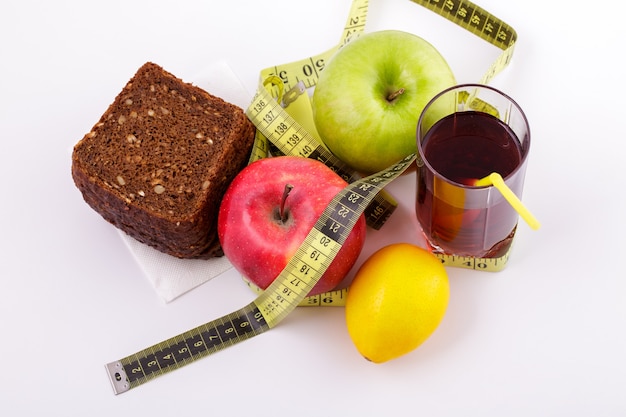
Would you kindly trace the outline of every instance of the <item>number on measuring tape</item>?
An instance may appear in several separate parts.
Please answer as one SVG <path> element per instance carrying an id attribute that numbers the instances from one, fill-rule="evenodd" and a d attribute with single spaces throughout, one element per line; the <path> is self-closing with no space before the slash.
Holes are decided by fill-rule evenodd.
<path id="1" fill-rule="evenodd" d="M 435 254 L 441 261 L 444 266 L 492 272 L 497 272 L 504 269 L 509 259 L 511 248 L 509 248 L 507 252 L 502 256 L 494 258 L 478 258 L 466 256 L 449 255 L 437 253 Z"/>

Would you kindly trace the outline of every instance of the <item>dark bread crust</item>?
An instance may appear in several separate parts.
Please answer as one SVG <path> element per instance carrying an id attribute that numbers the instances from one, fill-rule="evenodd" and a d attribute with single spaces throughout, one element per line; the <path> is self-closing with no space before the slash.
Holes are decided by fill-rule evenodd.
<path id="1" fill-rule="evenodd" d="M 105 219 L 134 238 L 163 252 L 181 258 L 209 258 L 223 255 L 217 236 L 217 214 L 222 197 L 233 178 L 247 163 L 254 139 L 255 128 L 242 109 L 179 79 L 152 63 L 146 63 L 139 69 L 96 124 L 74 147 L 72 159 L 72 176 L 85 201 Z"/>

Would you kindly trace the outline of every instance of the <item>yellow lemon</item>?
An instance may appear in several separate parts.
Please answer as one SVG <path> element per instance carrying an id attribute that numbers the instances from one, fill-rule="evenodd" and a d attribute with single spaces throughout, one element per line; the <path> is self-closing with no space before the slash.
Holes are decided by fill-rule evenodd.
<path id="1" fill-rule="evenodd" d="M 358 351 L 367 359 L 376 363 L 381 363 L 401 356 L 415 349 L 431 335 L 441 322 L 447 308 L 449 297 L 449 284 L 446 271 L 437 257 L 426 250 L 408 243 L 396 243 L 382 248 L 373 254 L 365 261 L 356 274 L 347 294 L 345 309 L 347 329 Z"/>

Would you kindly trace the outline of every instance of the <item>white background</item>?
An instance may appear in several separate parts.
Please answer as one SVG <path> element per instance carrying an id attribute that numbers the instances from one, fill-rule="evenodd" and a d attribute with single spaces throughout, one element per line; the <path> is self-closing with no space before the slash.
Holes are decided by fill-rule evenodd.
<path id="1" fill-rule="evenodd" d="M 226 60 L 252 96 L 260 69 L 317 54 L 338 42 L 350 5 L 350 0 L 180 1 L 62 1 L 5 0 L 0 7 L 0 219 L 1 223 L 0 408 L 1 415 L 107 416 L 118 415 L 274 415 L 573 416 L 626 416 L 626 275 L 624 271 L 624 131 L 622 54 L 626 37 L 620 2 L 481 0 L 478 4 L 516 28 L 519 38 L 512 64 L 491 83 L 513 96 L 528 113 L 533 140 L 523 199 L 543 224 L 537 233 L 521 223 L 508 269 L 496 275 L 450 268 L 451 296 L 449 308 L 441 326 L 423 346 L 402 358 L 378 366 L 359 357 L 347 333 L 342 308 L 298 309 L 275 329 L 115 397 L 103 365 L 237 309 L 255 298 L 232 270 L 168 304 L 160 300 L 116 232 L 84 203 L 70 176 L 70 149 L 91 127 L 139 66 L 150 59 L 187 81 L 212 62 Z M 367 31 L 393 28 L 413 32 L 432 42 L 448 59 L 460 81 L 477 81 L 499 51 L 429 11 L 406 0 L 371 0 Z M 401 201 L 400 208 L 381 232 L 371 232 L 361 260 L 378 247 L 400 240 L 418 241 L 413 209 L 414 177 L 408 174 L 391 185 L 390 192 Z"/>

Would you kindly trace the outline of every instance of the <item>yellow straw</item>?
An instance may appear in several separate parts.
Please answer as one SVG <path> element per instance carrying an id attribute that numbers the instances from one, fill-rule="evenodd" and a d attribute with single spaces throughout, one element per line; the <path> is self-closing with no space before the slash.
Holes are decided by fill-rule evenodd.
<path id="1" fill-rule="evenodd" d="M 539 229 L 540 225 L 539 221 L 535 218 L 506 184 L 500 174 L 494 172 L 488 176 L 478 180 L 473 184 L 476 186 L 485 186 L 492 185 L 497 188 L 504 197 L 533 230 Z"/>

